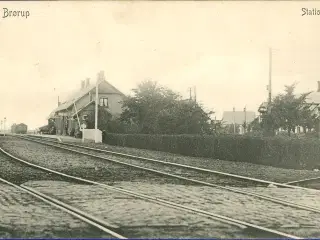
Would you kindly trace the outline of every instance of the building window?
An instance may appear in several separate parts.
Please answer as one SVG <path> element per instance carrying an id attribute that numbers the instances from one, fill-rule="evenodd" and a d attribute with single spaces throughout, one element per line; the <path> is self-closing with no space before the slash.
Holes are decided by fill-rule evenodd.
<path id="1" fill-rule="evenodd" d="M 100 98 L 100 102 L 99 105 L 103 107 L 108 107 L 108 98 Z"/>

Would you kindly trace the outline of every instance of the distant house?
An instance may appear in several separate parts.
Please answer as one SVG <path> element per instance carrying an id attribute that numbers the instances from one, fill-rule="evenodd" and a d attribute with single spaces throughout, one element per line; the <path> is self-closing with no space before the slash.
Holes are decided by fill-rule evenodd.
<path id="1" fill-rule="evenodd" d="M 320 81 L 318 81 L 317 84 L 317 91 L 314 91 L 308 94 L 306 98 L 306 100 L 305 107 L 310 109 L 314 115 L 319 117 L 320 115 Z M 301 131 L 301 127 L 299 126 L 297 127 L 296 128 L 296 132 L 300 133 Z M 318 126 L 316 126 L 316 130 L 320 133 L 320 127 Z"/>
<path id="2" fill-rule="evenodd" d="M 306 100 L 307 105 L 315 107 L 319 107 L 320 105 L 320 81 L 316 82 L 318 83 L 318 87 L 317 91 L 314 91 L 307 95 Z"/>
<path id="3" fill-rule="evenodd" d="M 312 111 L 312 113 L 317 116 L 320 116 L 320 81 L 317 82 L 318 86 L 317 91 L 310 92 L 307 96 L 306 98 L 305 105 L 302 107 L 311 109 Z M 267 102 L 263 102 L 260 106 L 258 111 L 262 114 L 268 111 L 268 104 Z M 302 129 L 302 127 L 300 126 L 296 126 L 295 131 L 295 132 L 300 133 Z M 280 132 L 285 131 L 285 130 L 281 128 L 276 131 Z M 296 94 L 297 97 L 299 97 L 302 95 L 300 94 Z"/>
<path id="4" fill-rule="evenodd" d="M 51 112 L 48 119 L 50 120 L 54 119 L 56 130 L 56 135 L 73 135 L 74 132 L 79 132 L 81 126 L 89 114 L 94 114 L 95 110 L 95 101 L 96 85 L 91 85 L 89 79 L 85 79 L 87 80 L 81 82 L 81 89 L 77 92 L 71 96 L 70 96 L 68 100 L 58 105 L 58 107 Z M 100 72 L 98 82 L 98 91 L 99 105 L 107 110 L 111 115 L 115 117 L 120 115 L 122 111 L 121 102 L 124 96 L 125 95 L 105 80 L 103 72 Z"/>
<path id="5" fill-rule="evenodd" d="M 243 134 L 245 129 L 244 130 L 243 124 L 246 123 L 247 125 L 253 121 L 256 117 L 255 112 L 251 111 L 245 111 L 247 112 L 241 111 L 224 111 L 223 114 L 222 121 L 223 125 L 227 126 L 231 126 L 235 125 L 235 126 L 239 127 L 239 133 L 242 134 Z"/>

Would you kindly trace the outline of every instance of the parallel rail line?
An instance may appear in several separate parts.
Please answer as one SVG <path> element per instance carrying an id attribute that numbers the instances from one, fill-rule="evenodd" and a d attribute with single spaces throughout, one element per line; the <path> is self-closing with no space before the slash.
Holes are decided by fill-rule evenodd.
<path id="1" fill-rule="evenodd" d="M 312 206 L 304 205 L 291 202 L 284 199 L 269 196 L 248 191 L 244 190 L 237 189 L 232 187 L 224 186 L 219 185 L 189 178 L 160 171 L 139 166 L 132 164 L 126 163 L 112 159 L 84 152 L 78 151 L 61 146 L 61 143 L 57 143 L 53 144 L 32 139 L 23 137 L 22 139 L 26 139 L 31 141 L 61 149 L 67 150 L 75 153 L 84 155 L 102 160 L 106 160 L 113 163 L 122 165 L 141 170 L 143 170 L 157 174 L 178 179 L 190 182 L 199 184 L 210 187 L 217 188 L 229 191 L 246 195 L 277 203 L 278 204 L 314 212 L 320 213 L 320 209 Z M 294 186 L 282 184 L 280 185 L 288 186 L 289 188 L 319 191 L 319 190 L 300 187 L 298 186 Z M 80 145 L 74 146 L 76 147 L 83 148 Z M 91 149 L 94 150 L 96 149 Z M 100 150 L 103 151 L 105 150 Z M 268 182 L 271 183 L 273 182 Z"/>
<path id="2" fill-rule="evenodd" d="M 118 229 L 119 227 L 115 225 L 108 223 L 80 210 L 60 201 L 49 196 L 39 192 L 30 187 L 25 186 L 21 185 L 21 186 L 18 185 L 8 181 L 2 178 L 0 178 L 0 182 L 6 184 L 15 188 L 21 191 L 25 192 L 34 197 L 42 201 L 63 211 L 87 223 L 92 226 L 93 226 L 114 237 L 120 239 L 127 239 L 127 238 L 115 232 L 114 230 Z"/>
<path id="3" fill-rule="evenodd" d="M 128 190 L 107 185 L 103 183 L 93 181 L 79 177 L 74 176 L 60 172 L 38 165 L 29 162 L 16 157 L 7 152 L 0 147 L 0 151 L 11 158 L 15 160 L 23 163 L 29 166 L 48 172 L 74 180 L 88 184 L 93 184 L 112 191 L 119 192 L 123 194 L 135 197 L 162 205 L 181 210 L 206 217 L 235 226 L 241 228 L 245 228 L 254 229 L 264 233 L 270 234 L 276 237 L 282 237 L 294 239 L 303 239 L 303 238 L 286 233 L 272 229 L 250 223 L 228 217 L 217 214 L 199 209 L 183 205 L 165 200 L 151 196 L 139 193 Z M 51 204 L 55 204 L 59 205 L 55 202 L 48 199 L 51 199 L 43 194 L 38 195 L 36 194 L 40 194 L 33 189 L 26 187 L 19 186 L 22 190 L 30 192 L 30 194 L 35 194 L 37 198 L 42 198 L 48 201 L 51 201 Z M 119 238 L 124 238 L 123 236 L 113 233 Z M 67 210 L 71 211 L 70 209 Z"/>
<path id="4" fill-rule="evenodd" d="M 317 180 L 320 180 L 320 177 L 315 177 L 311 178 L 309 178 L 293 181 L 287 182 L 284 184 L 290 185 L 292 185 L 296 184 L 309 182 Z"/>
<path id="5" fill-rule="evenodd" d="M 308 190 L 315 191 L 319 191 L 318 189 L 314 189 L 290 185 L 295 183 L 320 179 L 320 177 L 318 177 L 307 179 L 294 181 L 285 183 L 281 183 L 260 179 L 234 174 L 213 170 L 209 169 L 201 168 L 189 165 L 182 164 L 165 161 L 149 158 L 132 155 L 123 153 L 106 150 L 95 148 L 84 146 L 77 144 L 64 143 L 59 141 L 51 140 L 47 137 L 30 136 L 27 138 L 36 138 L 47 139 L 43 141 L 57 143 L 60 145 L 62 145 L 81 148 L 98 152 L 101 152 L 117 156 L 130 158 L 133 159 L 163 164 L 164 165 L 169 165 L 183 168 L 190 169 L 201 172 L 210 173 L 242 180 L 250 181 L 258 183 L 262 183 L 267 185 L 271 185 L 279 187 L 298 189 Z M 21 138 L 26 138 L 25 136 Z M 43 142 L 38 142 L 41 143 Z"/>

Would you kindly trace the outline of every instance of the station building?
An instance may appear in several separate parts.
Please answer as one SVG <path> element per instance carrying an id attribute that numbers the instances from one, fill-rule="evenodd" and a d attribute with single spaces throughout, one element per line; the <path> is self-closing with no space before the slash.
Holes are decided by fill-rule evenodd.
<path id="1" fill-rule="evenodd" d="M 51 112 L 48 118 L 48 122 L 53 122 L 56 128 L 56 134 L 59 135 L 71 135 L 71 136 L 80 131 L 82 125 L 85 121 L 87 119 L 88 115 L 95 114 L 96 83 L 90 85 L 90 79 L 86 79 L 85 81 L 81 81 L 81 87 L 78 92 L 69 97 L 66 101 L 62 103 L 58 102 L 58 107 Z M 99 106 L 105 108 L 114 118 L 120 115 L 122 111 L 122 106 L 121 101 L 123 100 L 124 94 L 121 92 L 107 81 L 104 76 L 104 72 L 100 72 L 98 75 L 98 92 Z"/>

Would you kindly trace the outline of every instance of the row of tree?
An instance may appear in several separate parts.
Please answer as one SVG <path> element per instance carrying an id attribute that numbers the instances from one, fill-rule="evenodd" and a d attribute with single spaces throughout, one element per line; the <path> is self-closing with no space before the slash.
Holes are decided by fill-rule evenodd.
<path id="1" fill-rule="evenodd" d="M 234 132 L 234 126 L 225 126 L 222 121 L 215 121 L 211 119 L 213 112 L 205 111 L 203 107 L 194 100 L 190 99 L 185 100 L 178 94 L 169 89 L 158 85 L 156 82 L 148 80 L 141 83 L 133 91 L 133 95 L 126 97 L 123 101 L 123 111 L 119 119 L 113 119 L 110 113 L 105 108 L 99 108 L 99 117 L 98 128 L 107 132 L 126 133 L 157 134 L 222 134 Z M 295 131 L 296 126 L 301 126 L 305 132 L 309 129 L 315 129 L 318 125 L 318 118 L 314 111 L 306 104 L 306 98 L 309 93 L 304 93 L 297 97 L 294 93 L 297 84 L 293 84 L 289 86 L 285 86 L 285 92 L 274 97 L 271 103 L 268 105 L 267 110 L 262 116 L 262 122 L 257 118 L 248 125 L 243 125 L 247 132 L 254 132 L 267 133 L 273 135 L 275 131 L 281 128 L 287 130 L 289 135 Z M 87 124 L 89 128 L 94 128 L 94 116 L 89 116 Z M 240 125 L 235 128 L 239 130 Z"/>
<path id="2" fill-rule="evenodd" d="M 190 99 L 184 100 L 180 95 L 169 89 L 158 85 L 156 82 L 148 80 L 143 82 L 135 89 L 133 89 L 133 95 L 125 98 L 122 103 L 123 111 L 119 119 L 113 119 L 109 112 L 102 108 L 99 109 L 99 117 L 98 128 L 106 130 L 107 132 L 130 133 L 153 134 L 213 134 L 215 130 L 215 125 L 211 118 L 212 112 L 207 112 L 200 104 L 195 101 Z M 89 116 L 88 123 L 88 128 L 94 127 L 94 116 Z"/>

